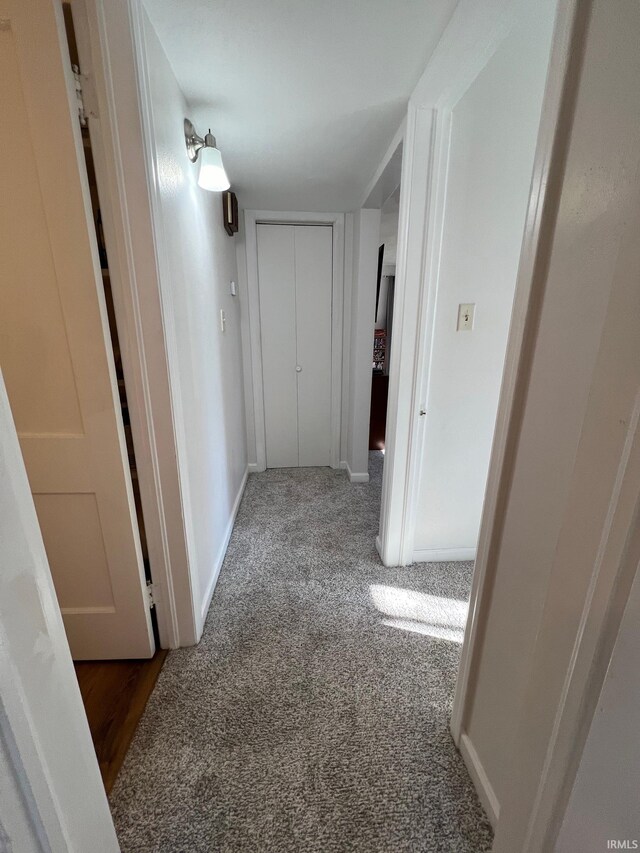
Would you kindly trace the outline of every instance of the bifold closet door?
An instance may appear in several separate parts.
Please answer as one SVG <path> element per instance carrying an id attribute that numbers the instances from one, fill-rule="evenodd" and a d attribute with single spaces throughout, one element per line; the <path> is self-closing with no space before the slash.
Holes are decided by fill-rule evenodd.
<path id="1" fill-rule="evenodd" d="M 298 467 L 298 434 L 297 411 L 295 277 L 294 244 L 294 230 L 292 226 L 267 225 L 259 224 L 257 228 L 260 307 L 267 467 Z"/>
<path id="2" fill-rule="evenodd" d="M 298 438 L 300 466 L 330 466 L 331 428 L 331 316 L 332 294 L 332 228 L 327 226 L 295 226 L 296 337 L 297 341 L 297 362 L 301 370 L 297 373 L 298 387 Z"/>
<path id="3" fill-rule="evenodd" d="M 259 224 L 257 228 L 260 313 L 267 468 L 330 465 L 331 379 L 332 230 L 330 226 L 283 225 Z"/>

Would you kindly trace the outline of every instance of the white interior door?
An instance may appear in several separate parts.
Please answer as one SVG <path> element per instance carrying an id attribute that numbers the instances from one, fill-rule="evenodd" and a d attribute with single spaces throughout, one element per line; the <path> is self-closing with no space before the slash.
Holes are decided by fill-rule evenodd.
<path id="1" fill-rule="evenodd" d="M 47 851 L 96 851 L 118 853 L 119 847 L 70 655 L 19 444 L 0 370 L 0 851 L 18 853 L 43 853 Z"/>
<path id="2" fill-rule="evenodd" d="M 73 656 L 77 659 L 148 657 L 155 651 L 141 554 L 91 212 L 60 4 L 44 0 L 0 0 L 0 87 L 3 120 L 0 124 L 0 174 L 3 190 L 0 218 L 2 261 L 0 268 L 0 359 L 57 594 Z"/>
<path id="3" fill-rule="evenodd" d="M 330 226 L 257 224 L 258 268 L 267 468 L 331 465 L 331 365 L 332 255 L 332 230 Z"/>

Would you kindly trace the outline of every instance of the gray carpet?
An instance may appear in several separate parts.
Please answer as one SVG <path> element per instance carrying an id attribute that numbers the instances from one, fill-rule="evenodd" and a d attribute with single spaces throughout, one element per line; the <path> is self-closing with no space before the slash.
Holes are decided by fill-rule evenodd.
<path id="1" fill-rule="evenodd" d="M 384 569 L 373 547 L 379 513 L 382 455 L 372 454 L 372 483 L 351 486 L 343 472 L 326 469 L 273 470 L 250 476 L 200 646 L 169 654 L 112 794 L 112 807 L 122 851 L 250 851 L 254 853 L 387 853 L 435 851 L 481 853 L 491 848 L 491 832 L 462 762 L 451 741 L 448 724 L 471 574 L 471 563 L 423 564 L 403 569 Z"/>

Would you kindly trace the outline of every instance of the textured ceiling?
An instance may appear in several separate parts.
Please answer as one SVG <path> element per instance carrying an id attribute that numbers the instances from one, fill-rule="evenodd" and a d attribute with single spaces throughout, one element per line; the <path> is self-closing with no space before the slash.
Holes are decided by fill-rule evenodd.
<path id="1" fill-rule="evenodd" d="M 192 117 L 200 134 L 210 126 L 216 136 L 234 189 L 243 207 L 282 210 L 352 210 L 360 204 L 365 189 L 404 115 L 407 100 L 453 12 L 457 0 L 212 0 L 145 0 L 145 5 L 192 111 Z"/>

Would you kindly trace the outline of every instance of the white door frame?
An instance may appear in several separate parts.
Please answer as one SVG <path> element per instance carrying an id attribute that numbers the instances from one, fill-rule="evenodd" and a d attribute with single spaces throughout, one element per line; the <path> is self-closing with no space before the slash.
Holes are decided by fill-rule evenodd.
<path id="1" fill-rule="evenodd" d="M 72 5 L 79 50 L 90 57 L 89 67 L 80 69 L 89 79 L 86 89 L 92 145 L 127 393 L 150 563 L 153 576 L 155 604 L 161 647 L 170 649 L 197 643 L 199 615 L 191 582 L 177 446 L 180 416 L 171 393 L 171 343 L 159 284 L 161 261 L 153 214 L 155 178 L 151 153 L 145 141 L 148 84 L 144 72 L 140 20 L 141 0 L 125 0 L 121 3 L 87 0 Z"/>
<path id="2" fill-rule="evenodd" d="M 461 0 L 409 102 L 404 141 L 401 180 L 394 313 L 393 354 L 391 360 L 385 460 L 383 477 L 380 533 L 376 543 L 383 562 L 387 566 L 407 565 L 413 563 L 415 522 L 428 409 L 432 333 L 437 297 L 452 110 L 489 61 L 515 23 L 522 0 Z"/>
<path id="3" fill-rule="evenodd" d="M 263 223 L 297 225 L 330 225 L 332 229 L 333 263 L 332 286 L 332 312 L 331 323 L 332 333 L 331 356 L 331 468 L 340 468 L 343 324 L 344 260 L 344 213 L 317 213 L 247 210 L 244 214 L 245 224 L 247 301 L 249 317 L 249 331 L 251 358 L 251 379 L 255 427 L 256 459 L 255 466 L 250 463 L 249 468 L 258 471 L 266 471 L 266 442 L 259 297 L 258 268 L 257 224 Z"/>
<path id="4" fill-rule="evenodd" d="M 509 491 L 510 469 L 506 463 L 513 449 L 508 443 L 512 425 L 518 416 L 520 402 L 516 397 L 516 388 L 529 343 L 524 331 L 539 299 L 540 282 L 534 276 L 543 220 L 550 192 L 550 171 L 571 46 L 571 39 L 578 0 L 559 0 L 533 170 L 529 203 L 526 220 L 496 422 L 470 598 L 469 613 L 461 655 L 451 720 L 451 731 L 456 745 L 460 746 L 461 734 L 465 727 L 468 708 L 467 697 L 486 615 L 487 592 L 485 588 L 489 564 L 494 560 L 501 536 L 501 520 Z"/>
<path id="5" fill-rule="evenodd" d="M 403 143 L 393 324 L 393 347 L 389 375 L 389 389 L 382 488 L 380 531 L 376 545 L 385 566 L 402 565 L 407 524 L 411 509 L 408 503 L 410 478 L 415 456 L 414 438 L 416 406 L 416 382 L 417 372 L 416 353 L 418 330 L 417 318 L 421 318 L 424 243 L 427 224 L 427 200 L 431 175 L 432 139 L 434 116 L 433 110 L 421 110 L 410 102 Z"/>
<path id="6" fill-rule="evenodd" d="M 611 247 L 611 259 L 590 284 L 602 296 L 599 311 L 601 330 L 595 341 L 589 323 L 579 325 L 583 340 L 593 344 L 593 369 L 583 390 L 587 416 L 575 426 L 578 454 L 572 462 L 571 482 L 575 486 L 585 465 L 582 442 L 612 436 L 611 422 L 602 418 L 594 429 L 598 408 L 611 412 L 617 404 L 625 411 L 616 438 L 600 460 L 589 453 L 586 465 L 610 484 L 593 505 L 588 492 L 578 492 L 586 506 L 597 506 L 597 539 L 578 559 L 589 573 L 581 578 L 578 613 L 567 608 L 563 553 L 566 546 L 555 532 L 551 543 L 555 557 L 539 627 L 528 663 L 529 675 L 513 750 L 515 787 L 509 790 L 494 842 L 494 850 L 540 853 L 554 849 L 558 834 L 640 558 L 640 400 L 636 369 L 625 375 L 625 365 L 637 363 L 637 339 L 619 325 L 637 309 L 637 254 L 633 237 L 638 221 L 638 189 L 628 178 L 637 166 L 637 141 L 634 125 L 627 122 L 637 91 L 638 66 L 633 38 L 640 22 L 634 0 L 619 4 L 619 15 L 612 21 L 607 0 L 591 3 L 560 0 L 544 114 L 561 104 L 560 121 L 544 127 L 550 134 L 544 193 L 531 201 L 537 205 L 537 229 L 530 276 L 522 283 L 530 289 L 527 322 L 518 380 L 518 395 L 512 405 L 506 452 L 496 467 L 499 489 L 498 509 L 483 528 L 491 554 L 489 567 L 494 570 L 503 530 L 503 508 L 508 500 L 529 377 L 534 367 L 538 329 L 547 290 L 565 279 L 554 259 L 580 252 L 580 241 L 562 239 L 571 231 L 571 218 L 599 222 L 601 184 L 586 182 L 577 208 L 572 190 L 584 174 L 607 174 L 612 191 L 606 202 L 617 218 L 603 221 L 600 229 Z M 568 621 L 572 628 L 563 651 L 563 668 L 552 680 L 552 707 L 546 692 L 554 659 L 558 655 L 556 627 Z M 472 645 L 466 635 L 473 672 L 487 614 L 487 602 L 479 602 L 479 640 Z M 613 369 L 626 380 L 603 394 L 602 377 Z M 591 141 L 589 130 L 595 123 L 606 129 Z M 574 538 L 581 536 L 567 516 L 566 528 Z M 625 28 L 632 35 L 625 44 L 619 37 Z M 593 251 L 608 251 L 605 241 Z M 582 344 L 577 332 L 569 340 Z M 603 64 L 605 53 L 615 58 Z M 467 721 L 463 716 L 463 739 Z"/>
<path id="7" fill-rule="evenodd" d="M 394 352 L 391 362 L 388 415 L 380 530 L 377 546 L 385 566 L 407 565 L 413 561 L 416 507 L 424 449 L 425 420 L 418 412 L 428 409 L 432 330 L 437 296 L 452 109 L 487 63 L 515 23 L 521 0 L 461 1 L 409 104 L 402 165 L 394 321 Z M 568 57 L 571 31 L 577 0 L 560 0 L 535 159 L 522 249 L 471 592 L 469 612 L 452 714 L 451 731 L 458 747 L 466 711 L 467 693 L 474 666 L 482 618 L 487 567 L 499 538 L 499 519 L 508 487 L 503 475 L 509 427 L 514 414 L 516 382 L 526 344 L 523 331 L 535 296 L 532 291 L 533 273 L 549 179 L 549 170 Z"/>

